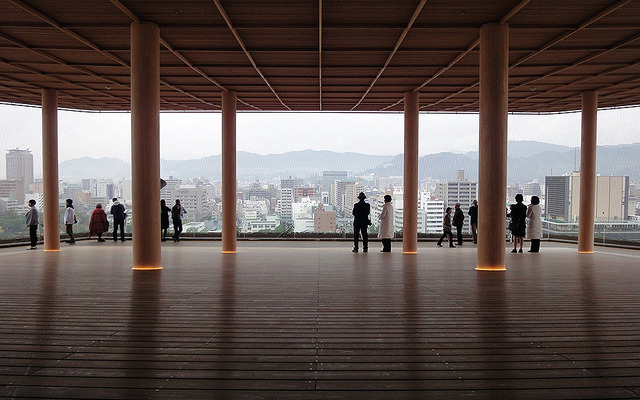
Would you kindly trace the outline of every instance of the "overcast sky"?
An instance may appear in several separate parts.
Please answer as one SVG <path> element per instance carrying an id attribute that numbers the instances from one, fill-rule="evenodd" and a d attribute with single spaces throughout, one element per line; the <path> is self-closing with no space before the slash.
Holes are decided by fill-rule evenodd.
<path id="1" fill-rule="evenodd" d="M 336 113 L 237 113 L 237 150 L 264 154 L 269 154 L 308 149 L 344 152 L 350 151 L 371 154 L 395 155 L 403 152 L 403 114 Z M 60 111 L 58 117 L 59 145 L 59 161 L 85 156 L 96 158 L 114 157 L 130 161 L 130 115 L 126 113 L 99 113 Z M 200 158 L 221 153 L 221 113 L 162 113 L 160 121 L 161 157 L 167 159 L 181 159 Z M 478 149 L 478 114 L 421 114 L 419 122 L 419 155 L 423 155 L 447 151 L 464 152 Z M 509 115 L 509 140 L 533 140 L 570 146 L 580 146 L 580 113 L 547 115 Z M 36 176 L 41 176 L 42 155 L 41 150 L 41 108 L 0 105 L 0 150 L 3 154 L 14 148 L 33 150 Z M 640 107 L 614 110 L 601 110 L 598 114 L 598 145 L 608 145 L 640 142 Z M 0 179 L 5 177 L 6 165 L 4 159 L 0 164 Z"/>

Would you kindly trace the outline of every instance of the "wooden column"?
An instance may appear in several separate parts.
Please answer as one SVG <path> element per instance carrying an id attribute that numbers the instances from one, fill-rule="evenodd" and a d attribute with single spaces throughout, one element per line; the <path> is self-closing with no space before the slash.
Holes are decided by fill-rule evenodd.
<path id="1" fill-rule="evenodd" d="M 593 253 L 594 243 L 595 204 L 596 184 L 596 157 L 597 135 L 597 106 L 598 108 L 597 92 L 583 92 L 582 99 L 581 156 L 580 175 L 579 229 L 578 242 L 578 253 Z"/>
<path id="2" fill-rule="evenodd" d="M 479 171 L 478 194 L 479 206 L 478 225 L 477 270 L 505 271 L 505 240 L 507 161 L 507 123 L 508 101 L 508 24 L 489 23 L 481 26 L 480 39 L 480 70 Z"/>
<path id="3" fill-rule="evenodd" d="M 160 94 L 159 29 L 156 24 L 145 22 L 135 23 L 131 23 L 131 110 L 132 132 L 132 185 L 133 207 L 132 217 L 133 227 L 133 270 L 162 270 L 161 259 L 160 235 L 161 229 L 159 208 L 160 204 L 160 172 L 159 127 Z"/>
<path id="4" fill-rule="evenodd" d="M 57 91 L 53 89 L 43 89 L 42 96 L 42 124 L 43 180 L 44 199 L 43 214 L 41 221 L 44 225 L 44 251 L 60 251 L 59 197 L 58 174 L 58 135 L 57 112 Z"/>
<path id="5" fill-rule="evenodd" d="M 405 92 L 404 97 L 404 185 L 403 208 L 403 253 L 408 254 L 417 254 L 417 221 L 418 199 L 418 174 L 419 106 L 418 93 L 410 92 Z"/>
<path id="6" fill-rule="evenodd" d="M 222 96 L 222 253 L 236 253 L 236 109 L 237 97 L 235 92 L 231 91 L 223 91 Z"/>

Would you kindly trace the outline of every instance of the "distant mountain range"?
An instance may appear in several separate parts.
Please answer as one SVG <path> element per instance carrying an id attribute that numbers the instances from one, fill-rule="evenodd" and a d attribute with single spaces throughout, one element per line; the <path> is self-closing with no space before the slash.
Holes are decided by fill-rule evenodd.
<path id="1" fill-rule="evenodd" d="M 399 176 L 403 174 L 403 155 L 385 156 L 323 151 L 304 150 L 280 154 L 262 155 L 245 152 L 237 152 L 237 179 L 242 180 L 269 180 L 293 177 L 304 178 L 319 176 L 326 170 L 346 170 L 354 175 Z M 546 175 L 561 175 L 580 168 L 580 150 L 575 148 L 531 141 L 509 141 L 508 146 L 508 183 L 523 183 L 538 179 L 543 182 Z M 95 159 L 83 157 L 60 162 L 60 179 L 72 182 L 85 178 L 112 179 L 116 180 L 131 177 L 131 164 L 116 158 Z M 446 152 L 419 157 L 419 175 L 421 179 L 429 177 L 445 180 L 455 179 L 457 169 L 464 169 L 466 178 L 476 181 L 478 177 L 478 152 L 470 152 L 463 154 Z M 597 150 L 597 172 L 602 175 L 629 175 L 632 181 L 640 179 L 640 143 L 612 146 L 599 146 Z M 161 178 L 171 177 L 183 179 L 200 177 L 221 179 L 221 155 L 215 155 L 193 160 L 161 160 Z"/>

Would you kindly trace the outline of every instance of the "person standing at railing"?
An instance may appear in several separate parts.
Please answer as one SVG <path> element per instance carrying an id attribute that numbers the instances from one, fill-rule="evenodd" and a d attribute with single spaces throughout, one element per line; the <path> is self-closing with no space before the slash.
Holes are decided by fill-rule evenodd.
<path id="1" fill-rule="evenodd" d="M 166 207 L 166 201 L 163 199 L 161 199 L 161 240 L 162 242 L 166 241 L 166 237 L 169 226 L 169 214 L 171 211 L 171 207 L 170 209 L 167 205 Z"/>
<path id="2" fill-rule="evenodd" d="M 527 236 L 531 241 L 531 249 L 527 252 L 534 253 L 539 252 L 540 246 L 540 241 L 542 237 L 542 229 L 541 212 L 540 201 L 538 196 L 532 196 L 531 200 L 531 204 L 527 207 L 526 217 L 528 218 L 527 231 Z"/>
<path id="3" fill-rule="evenodd" d="M 186 209 L 182 206 L 180 200 L 176 199 L 175 201 L 175 205 L 172 207 L 171 214 L 174 230 L 174 234 L 173 238 L 174 242 L 179 242 L 179 237 L 183 229 L 182 220 L 183 216 L 187 213 Z"/>
<path id="4" fill-rule="evenodd" d="M 523 203 L 523 194 L 518 194 L 515 196 L 516 204 L 510 204 L 510 213 L 511 221 L 509 225 L 509 229 L 512 233 L 514 240 L 514 247 L 511 253 L 518 253 L 518 243 L 519 245 L 519 253 L 522 253 L 522 248 L 526 231 L 526 217 L 527 207 Z"/>
<path id="5" fill-rule="evenodd" d="M 358 252 L 358 242 L 360 234 L 362 234 L 363 252 L 368 252 L 368 234 L 367 230 L 369 225 L 371 225 L 371 220 L 369 219 L 370 211 L 370 204 L 365 202 L 366 195 L 361 191 L 358 196 L 359 202 L 355 203 L 353 209 L 352 213 L 354 217 L 354 247 L 352 252 Z"/>
<path id="6" fill-rule="evenodd" d="M 379 215 L 380 225 L 379 233 L 378 237 L 382 239 L 381 240 L 383 245 L 381 252 L 391 252 L 391 240 L 394 236 L 394 212 L 393 207 L 391 204 L 392 199 L 390 195 L 384 195 L 384 203 L 381 214 Z"/>
<path id="7" fill-rule="evenodd" d="M 29 205 L 29 209 L 25 215 L 26 219 L 26 224 L 29 228 L 30 238 L 30 250 L 37 249 L 37 232 L 39 221 L 39 216 L 37 208 L 35 207 L 36 203 L 35 199 L 30 199 L 28 203 Z"/>
<path id="8" fill-rule="evenodd" d="M 75 245 L 75 239 L 73 233 L 73 224 L 77 223 L 77 217 L 76 217 L 72 199 L 66 199 L 66 208 L 63 219 L 66 227 L 66 232 L 69 237 L 68 245 Z"/>
<path id="9" fill-rule="evenodd" d="M 114 242 L 117 242 L 118 233 L 118 229 L 120 229 L 120 239 L 123 243 L 125 240 L 125 234 L 124 229 L 125 225 L 125 221 L 127 214 L 125 213 L 125 209 L 124 205 L 119 202 L 117 198 L 113 198 L 113 203 L 110 210 L 110 213 L 113 217 L 113 238 Z"/>
<path id="10" fill-rule="evenodd" d="M 96 235 L 98 236 L 97 242 L 105 242 L 105 239 L 102 238 L 102 234 L 107 232 L 109 228 L 109 224 L 108 219 L 106 213 L 103 209 L 101 203 L 97 203 L 95 208 L 90 218 L 89 229 L 89 237 Z"/>
<path id="11" fill-rule="evenodd" d="M 472 235 L 473 243 L 477 243 L 477 230 L 478 208 L 478 204 L 477 200 L 473 199 L 472 204 L 469 209 L 468 213 L 470 217 L 470 226 Z"/>

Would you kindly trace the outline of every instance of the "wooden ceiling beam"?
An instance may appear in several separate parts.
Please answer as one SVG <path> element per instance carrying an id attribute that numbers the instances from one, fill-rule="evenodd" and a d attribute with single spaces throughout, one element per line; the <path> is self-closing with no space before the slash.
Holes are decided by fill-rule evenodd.
<path id="1" fill-rule="evenodd" d="M 384 64 L 379 71 L 365 92 L 360 99 L 349 111 L 354 111 L 362 102 L 367 95 L 371 90 L 392 60 L 405 38 L 409 32 L 415 21 L 424 7 L 427 0 L 421 0 L 414 11 L 409 21 L 397 41 L 393 49 L 389 54 L 386 59 Z"/>
<path id="2" fill-rule="evenodd" d="M 216 7 L 227 24 L 233 35 L 257 73 L 258 73 L 277 99 L 287 110 L 292 111 L 282 100 L 278 94 L 271 85 L 269 81 L 265 76 L 257 64 L 248 50 L 244 42 L 237 31 L 234 27 L 230 19 L 225 10 L 222 6 L 219 0 L 212 0 L 216 6 Z"/>
<path id="3" fill-rule="evenodd" d="M 519 59 L 510 65 L 509 69 L 515 68 L 528 60 L 544 51 L 581 30 L 610 14 L 631 2 L 631 0 L 620 0 L 589 18 L 580 23 L 577 27 L 551 39 L 537 50 Z M 420 109 L 432 107 L 460 94 L 473 87 L 479 85 L 479 81 L 468 87 L 449 95 L 442 99 L 431 104 L 420 107 Z"/>

